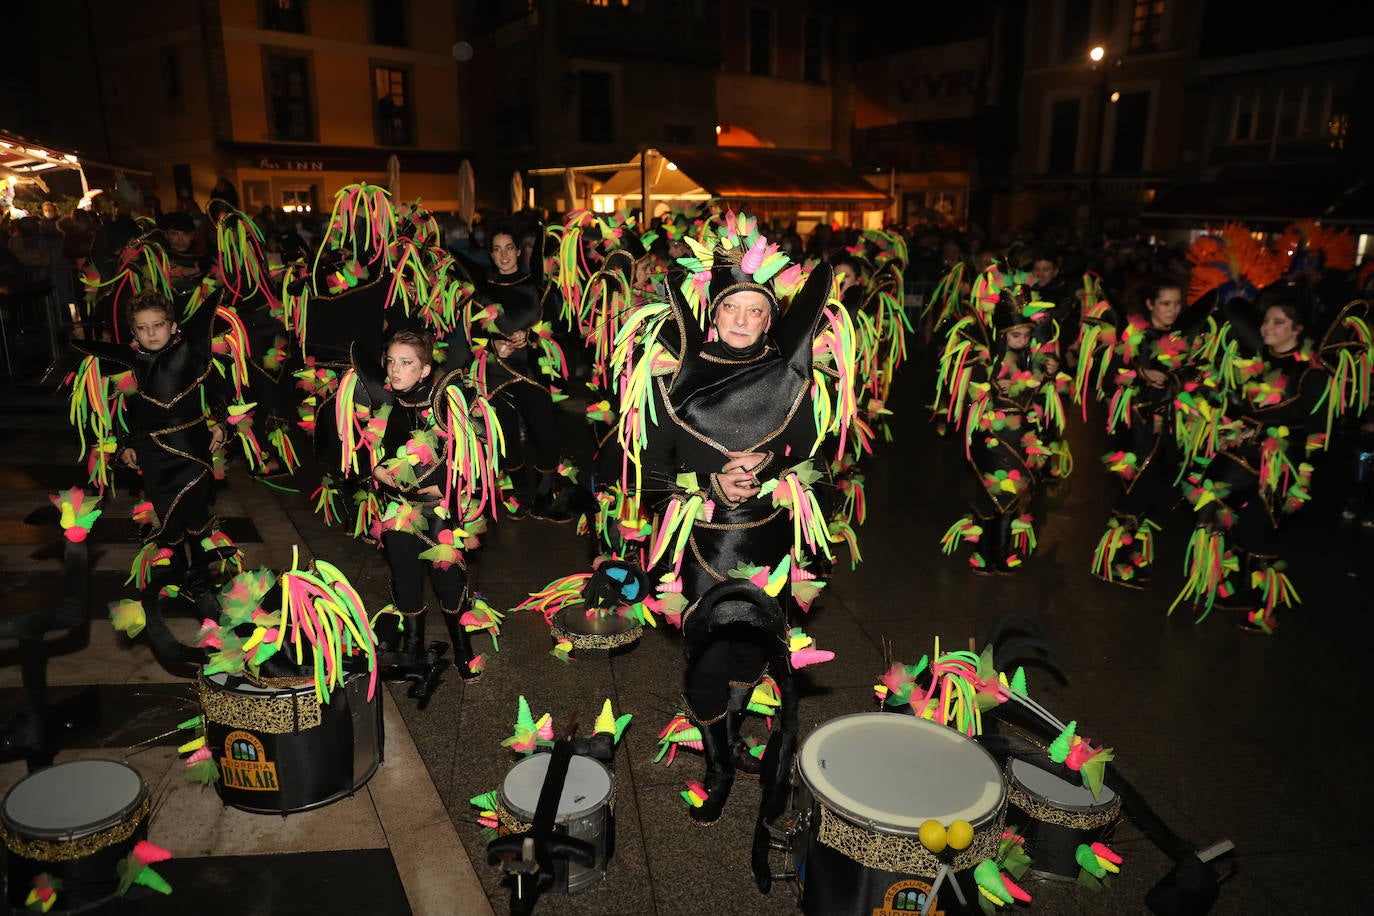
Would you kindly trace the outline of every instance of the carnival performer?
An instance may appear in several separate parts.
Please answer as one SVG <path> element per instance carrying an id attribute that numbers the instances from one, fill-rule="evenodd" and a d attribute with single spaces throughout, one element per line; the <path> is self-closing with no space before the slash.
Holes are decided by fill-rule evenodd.
<path id="1" fill-rule="evenodd" d="M 1105 582 L 1138 589 L 1149 583 L 1154 555 L 1154 533 L 1160 529 L 1156 520 L 1168 507 L 1184 463 L 1184 453 L 1176 437 L 1175 400 L 1189 398 L 1196 387 L 1214 325 L 1208 321 L 1211 299 L 1201 300 L 1182 321 L 1185 284 L 1168 278 L 1153 281 L 1143 298 L 1144 312 L 1128 315 L 1111 337 L 1110 364 L 1103 366 L 1103 375 L 1111 378 L 1101 395 L 1108 401 L 1107 420 L 1111 450 L 1102 458 L 1110 473 L 1116 475 L 1121 485 L 1108 525 L 1092 557 L 1092 574 Z M 1080 351 L 1079 376 L 1092 375 L 1093 345 Z M 1086 315 L 1086 328 L 1097 315 Z"/>
<path id="2" fill-rule="evenodd" d="M 685 793 L 692 821 L 704 827 L 719 820 L 737 772 L 763 772 L 766 796 L 789 766 L 796 735 L 796 694 L 791 690 L 787 635 L 791 613 L 808 607 L 819 586 L 812 569 L 830 550 L 824 503 L 829 503 L 826 458 L 817 453 L 826 436 L 847 428 L 854 414 L 852 325 L 833 296 L 833 271 L 823 263 L 811 271 L 783 314 L 779 304 L 801 281 L 801 269 L 759 234 L 753 219 L 726 213 L 723 225 L 691 242 L 695 257 L 678 259 L 688 272 L 682 283 L 670 286 L 674 302 L 643 306 L 622 335 L 623 346 L 640 326 L 638 359 L 622 392 L 621 431 L 632 465 L 627 483 L 655 513 L 650 559 L 658 590 L 657 610 L 683 627 L 685 721 L 698 729 L 707 765 L 702 783 Z M 783 703 L 761 765 L 749 752 L 738 731 L 750 696 L 767 674 L 777 682 Z M 707 341 L 697 314 L 708 317 L 713 334 Z M 839 399 L 818 398 L 814 390 L 833 388 Z"/>
<path id="3" fill-rule="evenodd" d="M 341 381 L 339 398 L 340 424 L 361 468 L 369 467 L 382 507 L 372 529 L 390 569 L 393 605 L 376 617 L 378 659 L 391 676 L 407 679 L 425 665 L 426 579 L 436 595 L 460 676 L 467 681 L 480 677 L 486 661 L 473 651 L 468 629 L 496 629 L 496 618 L 481 618 L 467 568 L 466 551 L 476 546 L 494 505 L 494 469 L 500 431 L 492 426 L 492 410 L 469 389 L 458 369 L 437 377 L 433 365 L 433 338 L 423 331 L 401 330 L 391 335 L 386 348 L 386 386 L 358 354 L 352 376 Z M 366 431 L 355 439 L 350 417 L 366 416 Z"/>
<path id="4" fill-rule="evenodd" d="M 187 598 L 204 607 L 215 607 L 211 567 L 216 558 L 234 553 L 228 540 L 216 532 L 211 512 L 213 472 L 212 452 L 226 440 L 228 411 L 233 396 L 212 364 L 211 339 L 214 310 L 205 306 L 180 324 L 173 306 L 160 289 L 150 287 L 127 300 L 125 324 L 133 343 L 126 345 L 73 339 L 72 347 L 87 356 L 73 377 L 75 414 L 86 413 L 94 426 L 104 427 L 97 440 L 112 437 L 116 460 L 138 473 L 152 512 L 142 515 L 149 528 L 135 563 L 135 575 L 141 588 L 153 580 L 181 588 Z M 93 483 L 104 483 L 98 465 L 105 455 L 93 454 Z M 108 378 L 122 369 L 131 385 Z"/>
<path id="5" fill-rule="evenodd" d="M 1201 610 L 1200 621 L 1216 606 L 1243 612 L 1242 629 L 1269 634 L 1278 626 L 1277 607 L 1291 607 L 1299 600 L 1279 555 L 1278 534 L 1282 521 L 1309 501 L 1312 466 L 1305 458 L 1325 446 L 1333 422 L 1352 405 L 1368 405 L 1371 357 L 1367 302 L 1347 304 L 1321 341 L 1313 341 L 1302 305 L 1281 291 L 1263 307 L 1263 318 L 1256 330 L 1251 303 L 1239 296 L 1226 302 L 1227 321 L 1221 332 L 1222 369 L 1228 395 L 1196 437 L 1215 440 L 1215 454 L 1200 451 L 1185 491 L 1197 514 L 1197 525 L 1189 545 L 1185 585 L 1170 610 L 1187 598 Z"/>
<path id="6" fill-rule="evenodd" d="M 544 313 L 543 257 L 534 257 L 529 271 L 520 266 L 518 238 L 515 228 L 502 224 L 493 229 L 489 242 L 492 267 L 489 271 L 471 260 L 463 265 L 476 289 L 477 311 L 470 332 L 478 384 L 495 409 L 506 434 L 503 464 L 512 491 L 507 503 L 509 517 L 517 519 L 527 516 L 554 521 L 567 521 L 567 508 L 557 505 L 561 443 L 551 384 L 555 377 L 566 378 L 566 365 Z"/>
<path id="7" fill-rule="evenodd" d="M 979 275 L 972 288 L 973 310 L 953 325 L 942 352 L 935 404 L 952 426 L 964 429 L 965 454 L 981 484 L 970 511 L 953 525 L 941 539 L 944 552 L 951 555 L 964 540 L 979 545 L 969 559 L 973 572 L 982 575 L 1013 572 L 1035 548 L 1035 529 L 1031 506 L 1051 456 L 1041 436 L 1045 430 L 1063 428 L 1062 392 L 1067 388 L 1068 376 L 1061 373 L 1049 311 L 1053 304 L 1034 299 L 1024 285 L 1009 283 L 996 265 Z"/>

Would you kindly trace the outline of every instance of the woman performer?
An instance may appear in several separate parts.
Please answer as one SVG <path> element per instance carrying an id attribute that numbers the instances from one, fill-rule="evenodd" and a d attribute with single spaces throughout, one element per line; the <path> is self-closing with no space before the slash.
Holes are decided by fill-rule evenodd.
<path id="1" fill-rule="evenodd" d="M 1159 529 L 1153 518 L 1166 508 L 1185 457 L 1175 436 L 1175 402 L 1195 381 L 1207 338 L 1203 334 L 1211 299 L 1201 301 L 1182 322 L 1185 285 L 1173 279 L 1155 280 L 1144 298 L 1144 313 L 1127 316 L 1111 354 L 1114 362 L 1108 411 L 1108 427 L 1112 449 L 1103 458 L 1110 472 L 1117 476 L 1121 485 L 1108 525 L 1093 556 L 1092 574 L 1104 582 L 1139 589 L 1149 582 L 1153 557 L 1153 532 Z"/>
<path id="2" fill-rule="evenodd" d="M 1308 502 L 1312 466 L 1302 459 L 1324 445 L 1330 424 L 1351 402 L 1368 398 L 1370 341 L 1365 302 L 1348 304 L 1319 346 L 1308 335 L 1308 321 L 1297 301 L 1280 296 L 1265 308 L 1257 335 L 1243 298 L 1227 302 L 1230 317 L 1222 333 L 1227 345 L 1224 363 L 1230 393 L 1214 435 L 1219 445 L 1214 458 L 1199 457 L 1197 469 L 1189 476 L 1186 493 L 1198 514 L 1198 523 L 1189 546 L 1187 580 L 1174 605 L 1188 597 L 1203 610 L 1201 620 L 1216 605 L 1243 611 L 1242 629 L 1268 634 L 1277 626 L 1276 610 L 1279 604 L 1291 606 L 1298 600 L 1278 554 L 1277 533 L 1282 520 Z M 1325 417 L 1316 412 L 1325 405 Z"/>
<path id="3" fill-rule="evenodd" d="M 807 607 L 816 590 L 815 576 L 804 568 L 829 551 L 825 517 L 816 496 L 826 499 L 825 460 L 815 453 L 826 435 L 847 427 L 853 414 L 853 366 L 852 331 L 843 308 L 829 302 L 834 278 L 828 264 L 816 266 L 781 318 L 779 288 L 794 288 L 800 267 L 778 276 L 789 259 L 758 234 L 753 221 L 730 213 L 722 237 L 704 239 L 696 258 L 679 259 L 691 273 L 673 288 L 674 305 L 640 309 L 637 319 L 655 314 L 679 336 L 669 345 L 650 335 L 622 400 L 622 437 L 642 478 L 642 488 L 628 480 L 626 491 L 640 490 L 644 507 L 656 509 L 650 559 L 659 582 L 658 608 L 684 630 L 686 716 L 699 729 L 707 766 L 699 795 L 688 798 L 692 820 L 703 827 L 719 820 L 737 772 L 764 775 L 766 797 L 788 765 L 796 731 L 796 702 L 789 685 L 788 615 L 795 606 Z M 750 755 L 738 729 L 754 688 L 771 672 L 784 701 L 762 764 Z M 813 371 L 821 363 L 841 376 L 836 388 L 850 396 L 835 413 L 816 409 L 812 386 L 828 380 Z M 690 299 L 695 299 L 714 330 L 714 338 L 704 342 Z M 813 342 L 831 346 L 813 363 Z M 664 351 L 676 347 L 675 361 Z"/>

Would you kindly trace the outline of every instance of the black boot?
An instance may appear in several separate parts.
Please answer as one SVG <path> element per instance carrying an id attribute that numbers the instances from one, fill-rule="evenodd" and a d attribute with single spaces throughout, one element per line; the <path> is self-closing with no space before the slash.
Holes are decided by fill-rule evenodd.
<path id="1" fill-rule="evenodd" d="M 402 650 L 402 645 L 411 628 L 414 618 L 388 613 L 381 616 L 375 625 L 376 647 L 376 658 L 381 677 L 388 681 L 406 680 L 405 664 L 410 660 Z M 400 629 L 404 624 L 405 630 Z"/>
<path id="2" fill-rule="evenodd" d="M 732 684 L 730 688 L 726 717 L 726 728 L 728 741 L 731 749 L 731 760 L 737 775 L 749 778 L 758 778 L 762 764 L 760 758 L 753 756 L 747 743 L 739 732 L 745 719 L 748 700 L 753 690 L 753 686 L 739 686 Z"/>
<path id="3" fill-rule="evenodd" d="M 476 654 L 472 650 L 470 637 L 461 622 L 461 616 L 466 604 L 455 610 L 442 609 L 442 615 L 452 646 L 452 662 L 460 677 L 465 681 L 471 682 L 480 679 L 483 673 L 481 669 L 474 671 L 471 666 Z"/>
<path id="4" fill-rule="evenodd" d="M 404 660 L 402 664 L 412 664 L 418 662 L 425 652 L 424 638 L 425 634 L 425 621 L 426 613 L 423 608 L 419 613 L 405 618 L 401 638 L 399 653 Z"/>
<path id="5" fill-rule="evenodd" d="M 570 517 L 569 500 L 561 495 L 564 488 L 557 485 L 565 482 L 553 471 L 538 471 L 536 479 L 533 501 L 530 510 L 530 515 L 541 520 L 559 522 L 568 521 Z"/>
<path id="6" fill-rule="evenodd" d="M 735 772 L 725 713 L 706 723 L 699 722 L 689 710 L 689 715 L 701 732 L 706 768 L 702 783 L 707 795 L 701 806 L 689 808 L 689 815 L 697 826 L 709 826 L 715 824 L 720 818 L 734 782 Z"/>
<path id="7" fill-rule="evenodd" d="M 985 531 L 980 542 L 983 546 L 984 566 L 973 570 L 976 574 L 983 575 L 1009 574 L 1014 568 L 1008 565 L 1008 559 L 1012 553 L 1012 523 L 1015 516 L 1007 512 L 985 522 L 979 519 Z"/>

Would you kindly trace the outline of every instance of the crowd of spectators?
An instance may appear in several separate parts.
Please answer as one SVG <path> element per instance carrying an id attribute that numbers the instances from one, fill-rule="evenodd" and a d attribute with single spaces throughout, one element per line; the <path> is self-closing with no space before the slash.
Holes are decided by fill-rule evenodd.
<path id="1" fill-rule="evenodd" d="M 1156 276 L 1188 277 L 1187 236 L 1166 239 L 1144 233 L 1122 233 L 1105 244 L 1087 245 L 1081 235 L 1068 226 L 1026 226 L 1016 231 L 929 224 L 888 226 L 906 238 L 909 256 L 905 278 L 908 303 L 920 304 L 955 263 L 962 261 L 977 272 L 994 260 L 1029 271 L 1032 259 L 1052 252 L 1063 278 L 1078 278 L 1086 271 L 1098 275 L 1111 301 L 1128 309 L 1139 306 L 1139 293 Z M 0 214 L 0 305 L 4 310 L 6 335 L 13 339 L 42 325 L 41 304 L 52 291 L 59 338 L 80 325 L 78 267 L 87 258 L 107 264 L 140 229 L 134 218 L 142 215 L 161 222 L 168 217 L 157 196 L 144 196 L 140 204 L 130 204 L 127 194 L 96 198 L 96 207 L 62 213 L 56 203 L 44 202 L 40 213 L 16 218 Z M 265 205 L 250 215 L 263 234 L 265 248 L 288 259 L 313 247 L 328 215 L 320 212 L 290 212 Z M 858 230 L 821 224 L 802 234 L 795 224 L 772 223 L 763 232 L 798 261 L 830 260 L 858 241 Z M 238 194 L 231 182 L 218 182 L 204 210 L 191 198 L 180 198 L 172 211 L 187 214 L 196 227 L 191 253 L 208 256 L 214 249 L 213 215 L 218 201 L 239 208 Z M 1374 270 L 1299 278 L 1308 294 L 1329 304 L 1374 294 Z M 481 212 L 470 223 L 453 214 L 437 214 L 446 247 L 479 263 L 486 258 L 486 226 L 493 221 Z M 501 218 L 518 227 L 527 258 L 538 236 L 542 213 L 528 210 Z M 659 243 L 662 256 L 668 258 L 666 239 Z"/>

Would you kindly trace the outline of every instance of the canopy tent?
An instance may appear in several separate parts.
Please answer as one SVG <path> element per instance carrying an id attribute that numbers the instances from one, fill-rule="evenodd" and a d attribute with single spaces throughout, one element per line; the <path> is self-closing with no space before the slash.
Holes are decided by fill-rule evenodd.
<path id="1" fill-rule="evenodd" d="M 772 148 L 650 148 L 635 156 L 631 163 L 605 181 L 595 194 L 640 201 L 646 171 L 650 198 L 686 201 L 715 200 L 724 204 L 779 203 L 836 208 L 848 206 L 877 210 L 889 207 L 892 198 L 840 159 L 819 155 L 794 153 Z"/>

